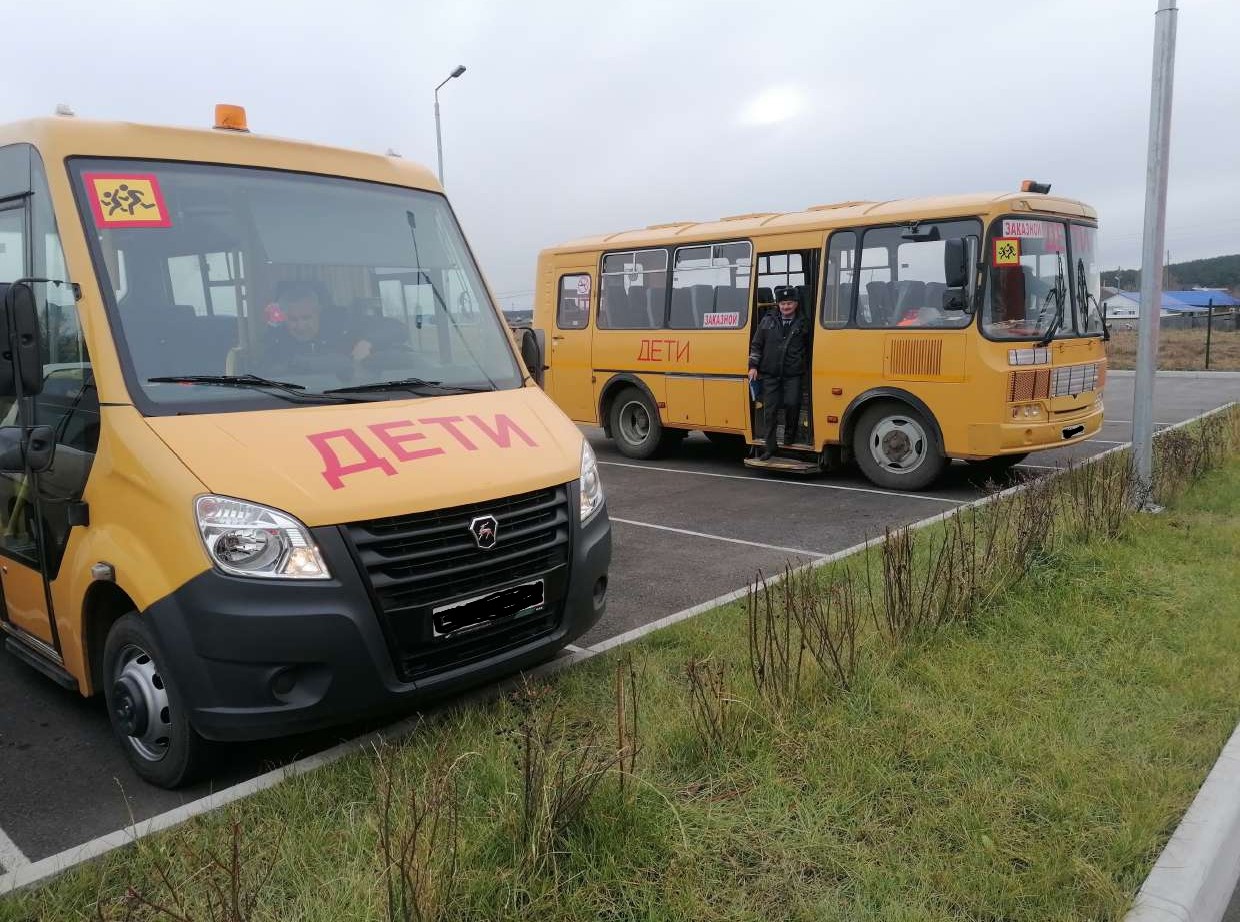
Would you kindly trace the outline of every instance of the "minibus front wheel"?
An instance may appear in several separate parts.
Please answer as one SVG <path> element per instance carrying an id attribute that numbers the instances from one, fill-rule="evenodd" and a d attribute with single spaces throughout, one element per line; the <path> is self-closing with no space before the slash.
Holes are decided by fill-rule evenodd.
<path id="1" fill-rule="evenodd" d="M 634 387 L 628 387 L 619 393 L 611 405 L 611 431 L 621 452 L 631 458 L 644 460 L 656 457 L 681 440 L 685 433 L 681 430 L 667 428 L 662 425 L 658 409 L 646 394 Z"/>
<path id="2" fill-rule="evenodd" d="M 173 676 L 162 670 L 160 664 L 167 662 L 154 635 L 135 611 L 120 618 L 110 629 L 104 648 L 104 688 L 110 721 L 131 766 L 145 780 L 163 788 L 175 788 L 194 778 L 207 764 L 209 745 L 190 727 L 187 708 Z"/>

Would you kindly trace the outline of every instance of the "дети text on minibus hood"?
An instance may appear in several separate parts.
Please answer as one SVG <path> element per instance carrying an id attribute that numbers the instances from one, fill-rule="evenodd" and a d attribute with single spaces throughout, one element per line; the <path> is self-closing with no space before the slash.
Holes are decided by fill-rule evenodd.
<path id="1" fill-rule="evenodd" d="M 471 394 L 273 410 L 147 418 L 150 425 L 211 493 L 237 497 L 280 509 L 313 526 L 443 508 L 527 491 L 578 479 L 581 460 L 581 434 L 536 387 Z"/>

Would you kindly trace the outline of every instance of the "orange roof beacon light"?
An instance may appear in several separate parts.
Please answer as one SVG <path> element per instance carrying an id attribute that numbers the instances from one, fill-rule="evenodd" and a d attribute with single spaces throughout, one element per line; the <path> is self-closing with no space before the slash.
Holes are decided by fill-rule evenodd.
<path id="1" fill-rule="evenodd" d="M 216 104 L 214 129 L 231 130 L 245 132 L 249 132 L 245 110 L 242 106 L 227 104 Z"/>
<path id="2" fill-rule="evenodd" d="M 1021 192 L 1030 192 L 1040 194 L 1049 194 L 1051 187 L 1051 183 L 1040 183 L 1033 180 L 1024 180 L 1021 185 Z"/>

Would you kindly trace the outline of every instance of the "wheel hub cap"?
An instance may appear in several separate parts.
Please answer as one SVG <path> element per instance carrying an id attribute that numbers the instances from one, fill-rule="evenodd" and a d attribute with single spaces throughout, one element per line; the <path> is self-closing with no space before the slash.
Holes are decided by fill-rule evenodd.
<path id="1" fill-rule="evenodd" d="M 886 417 L 875 426 L 870 442 L 871 453 L 875 462 L 884 469 L 900 473 L 909 473 L 919 467 L 926 457 L 928 446 L 928 439 L 920 424 L 909 417 Z"/>
<path id="2" fill-rule="evenodd" d="M 142 758 L 153 762 L 162 760 L 168 751 L 171 733 L 170 707 L 166 687 L 153 659 L 147 652 L 136 646 L 129 646 L 123 650 L 117 662 L 116 673 L 112 687 L 113 699 L 112 711 L 118 727 L 126 734 L 128 743 Z"/>

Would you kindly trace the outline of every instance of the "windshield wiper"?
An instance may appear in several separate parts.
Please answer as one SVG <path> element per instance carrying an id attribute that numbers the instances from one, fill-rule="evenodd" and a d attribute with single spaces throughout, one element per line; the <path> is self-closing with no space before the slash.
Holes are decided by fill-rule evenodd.
<path id="1" fill-rule="evenodd" d="M 1048 293 L 1048 299 L 1053 296 L 1056 303 L 1056 311 L 1047 332 L 1037 343 L 1037 347 L 1045 347 L 1050 344 L 1062 324 L 1064 303 L 1067 293 L 1062 255 L 1057 254 L 1057 262 L 1058 268 L 1055 286 L 1052 291 Z"/>
<path id="2" fill-rule="evenodd" d="M 1085 273 L 1085 268 L 1083 260 L 1079 259 L 1076 269 L 1077 287 L 1077 295 L 1084 307 L 1087 317 L 1091 301 L 1101 324 L 1102 338 L 1104 342 L 1111 340 L 1104 309 L 1089 289 Z"/>
<path id="3" fill-rule="evenodd" d="M 251 374 L 241 375 L 196 375 L 160 376 L 148 378 L 148 383 L 165 383 L 194 384 L 254 388 L 268 390 L 293 401 L 310 403 L 325 400 L 341 402 L 346 399 L 342 397 L 337 398 L 325 393 L 307 392 L 305 386 L 295 383 L 278 381 Z"/>
<path id="4" fill-rule="evenodd" d="M 323 394 L 339 394 L 362 393 L 389 390 L 413 390 L 419 388 L 425 388 L 458 393 L 475 393 L 488 392 L 496 388 L 486 386 L 464 385 L 453 385 L 442 382 L 413 377 L 326 389 Z"/>

